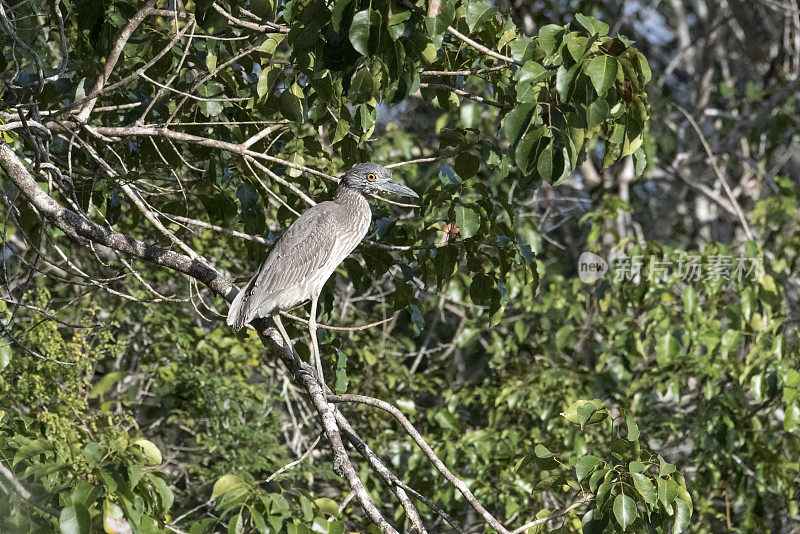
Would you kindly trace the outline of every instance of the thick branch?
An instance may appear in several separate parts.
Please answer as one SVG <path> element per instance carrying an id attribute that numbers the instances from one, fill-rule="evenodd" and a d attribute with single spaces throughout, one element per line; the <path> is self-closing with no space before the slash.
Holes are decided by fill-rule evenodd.
<path id="1" fill-rule="evenodd" d="M 131 237 L 101 226 L 86 218 L 62 206 L 48 195 L 36 182 L 12 149 L 5 141 L 0 141 L 0 166 L 35 208 L 68 236 L 79 241 L 86 240 L 104 245 L 142 260 L 164 266 L 188 275 L 200 281 L 222 296 L 229 297 L 233 287 L 231 280 L 209 267 L 184 255 L 170 251 L 161 247 L 145 243 Z"/>

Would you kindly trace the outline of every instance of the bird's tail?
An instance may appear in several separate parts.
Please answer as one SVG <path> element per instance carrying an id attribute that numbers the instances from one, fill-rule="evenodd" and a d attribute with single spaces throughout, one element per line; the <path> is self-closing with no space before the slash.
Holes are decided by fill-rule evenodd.
<path id="1" fill-rule="evenodd" d="M 276 298 L 280 293 L 268 295 L 257 295 L 255 301 L 253 298 L 253 285 L 258 276 L 256 274 L 248 283 L 237 295 L 231 305 L 227 317 L 227 324 L 233 327 L 236 332 L 240 330 L 256 318 L 269 316 L 274 310 L 276 306 Z"/>
<path id="2" fill-rule="evenodd" d="M 237 295 L 231 305 L 227 317 L 227 325 L 232 326 L 235 331 L 239 331 L 254 318 L 249 316 L 249 299 L 247 298 L 252 280 L 237 294 Z"/>

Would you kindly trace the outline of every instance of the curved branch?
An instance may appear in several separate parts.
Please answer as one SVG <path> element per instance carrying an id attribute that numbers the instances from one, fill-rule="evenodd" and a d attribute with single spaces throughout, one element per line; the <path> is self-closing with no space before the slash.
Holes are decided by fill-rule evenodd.
<path id="1" fill-rule="evenodd" d="M 475 497 L 463 481 L 453 474 L 438 457 L 431 447 L 427 444 L 413 425 L 398 408 L 384 401 L 367 396 L 348 394 L 341 395 L 328 395 L 327 400 L 334 403 L 345 402 L 355 402 L 374 406 L 390 413 L 401 425 L 425 454 L 438 471 L 461 493 L 472 507 L 484 520 L 489 525 L 501 534 L 511 534 L 500 521 L 485 509 Z"/>

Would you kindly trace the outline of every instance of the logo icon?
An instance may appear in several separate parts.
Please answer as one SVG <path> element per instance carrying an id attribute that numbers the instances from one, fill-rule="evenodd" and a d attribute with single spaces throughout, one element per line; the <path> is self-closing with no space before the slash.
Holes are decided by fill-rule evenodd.
<path id="1" fill-rule="evenodd" d="M 578 267 L 578 275 L 581 281 L 588 284 L 602 279 L 608 271 L 609 267 L 607 262 L 601 257 L 591 252 L 584 252 L 579 256 Z"/>

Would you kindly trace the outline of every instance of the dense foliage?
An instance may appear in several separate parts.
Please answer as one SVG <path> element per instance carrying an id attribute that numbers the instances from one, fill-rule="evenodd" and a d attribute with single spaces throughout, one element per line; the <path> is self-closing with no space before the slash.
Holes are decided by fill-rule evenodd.
<path id="1" fill-rule="evenodd" d="M 655 7 L 619 3 L 354 0 L 169 1 L 1 2 L 2 136 L 56 202 L 114 231 L 188 255 L 242 281 L 254 270 L 269 244 L 304 208 L 331 195 L 336 177 L 359 160 L 395 165 L 394 176 L 420 193 L 419 207 L 371 199 L 374 218 L 369 237 L 325 285 L 317 320 L 348 329 L 318 331 L 330 389 L 380 398 L 400 408 L 441 460 L 510 531 L 540 519 L 525 532 L 789 532 L 798 528 L 800 429 L 798 199 L 796 33 L 797 9 L 757 14 L 767 21 L 786 23 L 785 35 L 763 27 L 756 43 L 748 8 L 677 2 Z M 186 275 L 66 236 L 29 204 L 5 172 L 0 361 L 0 532 L 375 532 L 344 478 L 335 475 L 317 411 L 252 331 L 237 334 L 224 325 L 225 299 Z M 338 407 L 399 479 L 428 499 L 413 497 L 429 532 L 492 531 L 398 425 L 376 408 L 345 403 Z M 403 532 L 411 521 L 375 472 L 353 452 L 360 478 L 386 517 Z M 301 357 L 308 358 L 306 325 L 288 324 Z M 602 272 L 587 279 L 588 260 Z"/>

